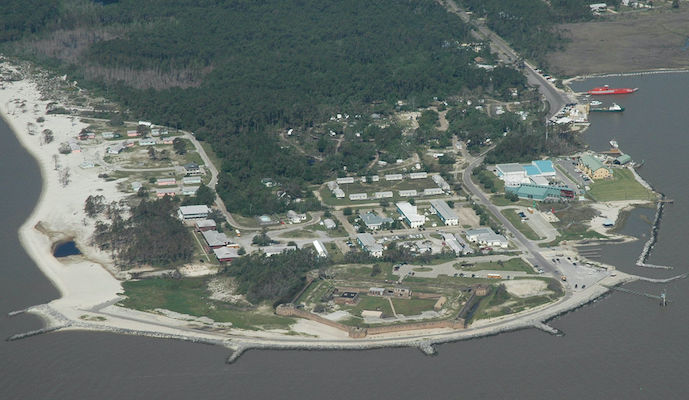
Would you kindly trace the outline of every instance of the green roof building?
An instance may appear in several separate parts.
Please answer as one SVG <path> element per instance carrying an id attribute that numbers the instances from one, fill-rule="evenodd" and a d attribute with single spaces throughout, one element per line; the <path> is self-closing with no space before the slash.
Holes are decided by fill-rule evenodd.
<path id="1" fill-rule="evenodd" d="M 624 165 L 632 161 L 632 157 L 626 154 L 623 154 L 615 159 L 615 163 L 617 164 Z"/>

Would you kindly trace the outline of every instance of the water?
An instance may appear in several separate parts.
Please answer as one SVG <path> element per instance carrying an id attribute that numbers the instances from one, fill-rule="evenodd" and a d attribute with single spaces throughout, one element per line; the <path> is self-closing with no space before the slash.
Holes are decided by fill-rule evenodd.
<path id="1" fill-rule="evenodd" d="M 58 244 L 54 250 L 53 255 L 58 258 L 81 254 L 80 250 L 79 250 L 74 241 L 71 240 L 66 242 Z"/>
<path id="2" fill-rule="evenodd" d="M 401 398 L 558 399 L 615 399 L 684 398 L 689 387 L 686 376 L 689 365 L 686 343 L 689 332 L 689 280 L 683 280 L 667 285 L 636 283 L 629 288 L 658 293 L 666 287 L 673 304 L 661 309 L 655 300 L 616 292 L 593 304 L 550 322 L 566 334 L 559 338 L 532 329 L 497 336 L 439 346 L 439 356 L 429 358 L 416 349 L 389 349 L 355 352 L 290 351 L 249 351 L 234 365 L 223 364 L 228 351 L 218 347 L 145 338 L 84 332 L 53 333 L 15 342 L 0 342 L 0 398 L 64 399 L 87 398 L 111 399 L 118 398 L 220 399 Z M 603 85 L 641 87 L 637 94 L 613 99 L 628 109 L 622 114 L 593 115 L 593 126 L 585 135 L 594 148 L 602 149 L 613 136 L 633 158 L 647 160 L 640 173 L 676 202 L 666 208 L 659 241 L 648 262 L 675 265 L 674 272 L 646 270 L 633 266 L 644 241 L 614 246 L 603 246 L 603 259 L 631 272 L 661 277 L 688 271 L 684 250 L 689 219 L 687 160 L 689 115 L 686 111 L 689 73 L 594 80 L 584 87 Z M 16 231 L 39 196 L 40 183 L 37 169 L 4 125 L 0 123 L 0 180 L 6 188 L 0 208 L 0 249 L 4 256 L 0 266 L 0 313 L 47 301 L 58 295 L 24 253 L 16 238 Z M 27 315 L 10 319 L 3 316 L 0 332 L 3 336 L 39 327 L 39 321 Z M 625 232 L 641 236 L 648 233 L 648 224 L 640 217 L 649 211 L 642 210 L 631 215 Z"/>

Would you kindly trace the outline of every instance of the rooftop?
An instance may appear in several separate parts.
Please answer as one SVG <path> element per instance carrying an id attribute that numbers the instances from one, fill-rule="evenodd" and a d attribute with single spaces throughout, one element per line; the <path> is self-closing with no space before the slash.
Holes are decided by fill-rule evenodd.
<path id="1" fill-rule="evenodd" d="M 586 154 L 582 155 L 580 159 L 582 164 L 583 164 L 592 171 L 594 172 L 602 168 L 606 168 L 606 166 L 598 159 L 590 155 Z"/>

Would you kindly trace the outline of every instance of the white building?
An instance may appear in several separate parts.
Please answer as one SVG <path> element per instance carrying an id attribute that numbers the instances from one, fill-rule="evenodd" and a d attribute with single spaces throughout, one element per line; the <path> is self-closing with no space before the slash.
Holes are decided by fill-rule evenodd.
<path id="1" fill-rule="evenodd" d="M 182 195 L 191 196 L 196 194 L 199 188 L 199 186 L 183 186 L 181 192 Z"/>
<path id="2" fill-rule="evenodd" d="M 425 188 L 423 194 L 425 196 L 429 196 L 440 195 L 444 194 L 444 193 L 443 189 L 439 188 Z"/>
<path id="3" fill-rule="evenodd" d="M 442 189 L 446 191 L 450 191 L 450 185 L 446 182 L 442 176 L 438 175 L 432 175 L 432 180 Z"/>
<path id="4" fill-rule="evenodd" d="M 492 229 L 488 228 L 480 228 L 476 229 L 467 230 L 465 234 L 468 240 L 485 246 L 491 246 L 504 248 L 508 248 L 508 241 L 506 237 L 502 235 L 495 233 Z"/>
<path id="5" fill-rule="evenodd" d="M 388 198 L 392 198 L 393 196 L 393 192 L 391 191 L 385 191 L 381 192 L 375 192 L 374 196 L 375 196 L 376 199 Z"/>
<path id="6" fill-rule="evenodd" d="M 189 184 L 198 184 L 200 185 L 202 181 L 200 176 L 194 176 L 190 177 L 183 177 L 182 179 L 182 183 L 186 185 Z"/>
<path id="7" fill-rule="evenodd" d="M 401 190 L 399 191 L 399 195 L 402 197 L 413 197 L 417 196 L 417 191 L 412 189 L 413 190 Z"/>
<path id="8" fill-rule="evenodd" d="M 374 237 L 369 233 L 362 233 L 356 235 L 357 241 L 362 248 L 364 250 L 370 253 L 374 257 L 382 257 L 383 253 L 383 247 L 375 241 Z"/>
<path id="9" fill-rule="evenodd" d="M 374 182 L 379 182 L 380 179 L 378 175 L 372 175 L 371 177 L 371 181 Z"/>
<path id="10" fill-rule="evenodd" d="M 435 212 L 442 221 L 447 225 L 459 225 L 459 220 L 457 215 L 449 206 L 444 200 L 433 200 L 430 202 L 431 206 L 431 210 Z"/>
<path id="11" fill-rule="evenodd" d="M 342 178 L 337 178 L 336 181 L 337 184 L 349 184 L 354 183 L 354 177 L 344 177 Z"/>
<path id="12" fill-rule="evenodd" d="M 326 258 L 328 257 L 328 253 L 323 243 L 318 240 L 314 240 L 313 243 L 314 247 L 317 252 L 319 256 L 319 257 Z"/>
<path id="13" fill-rule="evenodd" d="M 403 180 L 403 175 L 401 174 L 389 174 L 385 175 L 385 180 L 388 181 L 394 181 Z"/>
<path id="14" fill-rule="evenodd" d="M 289 251 L 293 251 L 297 249 L 297 247 L 295 246 L 268 246 L 270 247 L 265 247 L 260 249 L 265 253 L 266 256 L 271 256 L 285 252 Z"/>
<path id="15" fill-rule="evenodd" d="M 415 172 L 409 174 L 410 179 L 423 179 L 427 178 L 428 175 L 427 172 Z"/>
<path id="16" fill-rule="evenodd" d="M 207 219 L 208 215 L 211 211 L 209 207 L 205 205 L 191 205 L 189 206 L 180 206 L 178 212 L 179 217 L 184 220 L 195 219 Z"/>
<path id="17" fill-rule="evenodd" d="M 506 186 L 518 186 L 521 184 L 530 182 L 525 169 L 524 170 L 523 166 L 517 163 L 510 163 L 508 164 L 497 164 L 496 166 L 497 176 L 504 181 Z"/>
<path id="18" fill-rule="evenodd" d="M 345 197 L 345 194 L 343 190 L 338 187 L 339 188 L 336 188 L 332 191 L 334 196 L 339 199 Z"/>
<path id="19" fill-rule="evenodd" d="M 328 218 L 322 221 L 326 229 L 331 230 L 336 228 L 336 224 L 332 219 Z"/>
<path id="20" fill-rule="evenodd" d="M 353 193 L 355 194 L 350 194 L 349 197 L 350 200 L 367 200 L 368 196 L 366 193 Z"/>
<path id="21" fill-rule="evenodd" d="M 305 221 L 306 221 L 307 217 L 306 214 L 301 214 L 297 213 L 293 210 L 288 210 L 287 213 L 287 217 L 291 223 L 299 223 Z"/>
<path id="22" fill-rule="evenodd" d="M 416 205 L 412 205 L 408 202 L 397 202 L 396 205 L 398 211 L 402 216 L 411 228 L 415 228 L 423 226 L 425 222 L 425 216 L 418 214 Z"/>

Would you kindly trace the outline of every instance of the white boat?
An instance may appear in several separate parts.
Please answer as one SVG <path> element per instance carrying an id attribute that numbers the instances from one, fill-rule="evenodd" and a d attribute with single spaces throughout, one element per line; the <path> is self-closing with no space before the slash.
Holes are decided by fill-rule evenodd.
<path id="1" fill-rule="evenodd" d="M 591 105 L 597 106 L 602 104 L 602 102 L 597 100 L 594 100 L 590 102 L 590 106 Z"/>
<path id="2" fill-rule="evenodd" d="M 617 141 L 613 139 L 609 141 L 610 145 L 614 148 L 618 148 L 619 146 Z"/>

